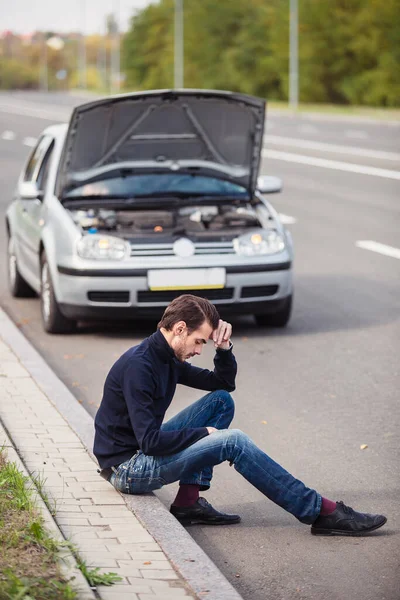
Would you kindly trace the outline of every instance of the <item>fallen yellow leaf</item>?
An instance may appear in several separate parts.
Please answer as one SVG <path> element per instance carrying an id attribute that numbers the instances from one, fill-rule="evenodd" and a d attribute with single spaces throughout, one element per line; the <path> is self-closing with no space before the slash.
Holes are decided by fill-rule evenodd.
<path id="1" fill-rule="evenodd" d="M 267 421 L 264 420 L 260 422 L 263 424 L 267 424 Z"/>
<path id="2" fill-rule="evenodd" d="M 368 447 L 368 445 L 366 444 L 361 444 L 360 447 L 361 450 L 367 449 Z"/>

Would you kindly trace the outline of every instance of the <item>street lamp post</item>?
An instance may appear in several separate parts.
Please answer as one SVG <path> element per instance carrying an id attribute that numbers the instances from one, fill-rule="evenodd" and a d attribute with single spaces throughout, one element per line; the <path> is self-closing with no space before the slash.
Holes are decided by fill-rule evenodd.
<path id="1" fill-rule="evenodd" d="M 41 80 L 41 90 L 48 92 L 48 48 L 47 43 L 46 36 L 47 35 L 43 34 L 43 40 L 42 57 Z"/>
<path id="2" fill-rule="evenodd" d="M 289 54 L 289 103 L 290 107 L 293 111 L 297 111 L 298 107 L 298 98 L 299 94 L 298 87 L 298 12 L 298 0 L 290 0 L 290 31 Z"/>
<path id="3" fill-rule="evenodd" d="M 174 42 L 174 85 L 175 89 L 182 89 L 184 86 L 184 52 L 183 29 L 183 0 L 175 0 L 175 19 Z"/>

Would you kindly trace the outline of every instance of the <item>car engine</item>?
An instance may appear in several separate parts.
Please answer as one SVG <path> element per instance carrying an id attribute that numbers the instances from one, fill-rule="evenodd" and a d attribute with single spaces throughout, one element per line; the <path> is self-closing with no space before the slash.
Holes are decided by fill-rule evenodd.
<path id="1" fill-rule="evenodd" d="M 256 206 L 248 205 L 234 206 L 223 204 L 219 206 L 193 206 L 167 210 L 111 210 L 100 208 L 69 210 L 75 224 L 83 230 L 92 233 L 108 232 L 128 240 L 137 241 L 144 238 L 156 241 L 156 238 L 173 238 L 177 236 L 185 236 L 195 239 L 201 239 L 205 237 L 209 239 L 231 239 L 251 229 L 270 227 L 272 218 L 264 205 L 260 203 Z"/>

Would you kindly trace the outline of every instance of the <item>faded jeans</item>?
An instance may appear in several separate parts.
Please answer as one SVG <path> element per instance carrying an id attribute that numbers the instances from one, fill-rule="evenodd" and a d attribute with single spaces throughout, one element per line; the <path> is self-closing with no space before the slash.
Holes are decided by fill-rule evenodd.
<path id="1" fill-rule="evenodd" d="M 158 489 L 165 485 L 178 481 L 182 484 L 197 484 L 204 490 L 210 487 L 214 466 L 228 460 L 240 474 L 268 498 L 292 514 L 303 523 L 310 524 L 314 522 L 320 513 L 322 498 L 316 491 L 307 487 L 299 480 L 295 478 L 255 445 L 249 437 L 238 429 L 228 429 L 234 414 L 234 404 L 231 395 L 222 389 L 208 394 L 182 411 L 161 426 L 163 430 L 177 430 L 189 427 L 213 426 L 219 430 L 203 438 L 181 451 L 171 455 L 149 456 L 140 451 L 130 459 L 119 466 L 116 473 L 111 476 L 110 482 L 119 491 L 130 494 L 140 494 Z"/>

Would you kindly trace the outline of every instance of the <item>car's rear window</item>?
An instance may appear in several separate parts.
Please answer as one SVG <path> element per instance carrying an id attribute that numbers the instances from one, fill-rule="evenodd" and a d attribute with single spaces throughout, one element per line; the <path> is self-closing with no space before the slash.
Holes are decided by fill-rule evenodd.
<path id="1" fill-rule="evenodd" d="M 96 195 L 103 196 L 124 196 L 128 197 L 152 195 L 171 193 L 194 195 L 200 194 L 222 196 L 234 196 L 245 197 L 249 194 L 246 189 L 241 186 L 228 181 L 210 177 L 173 173 L 175 174 L 159 174 L 137 175 L 107 179 L 86 184 L 75 189 L 68 193 L 67 198 L 90 196 Z"/>

